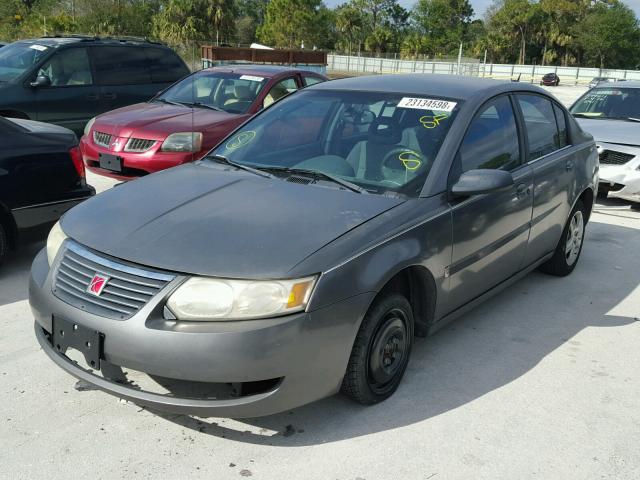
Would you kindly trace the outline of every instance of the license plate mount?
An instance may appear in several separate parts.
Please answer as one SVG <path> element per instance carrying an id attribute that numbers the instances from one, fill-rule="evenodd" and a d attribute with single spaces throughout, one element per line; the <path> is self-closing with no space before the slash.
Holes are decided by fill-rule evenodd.
<path id="1" fill-rule="evenodd" d="M 59 317 L 54 317 L 52 324 L 52 334 L 51 338 L 53 348 L 64 355 L 69 347 L 77 350 L 83 354 L 88 365 L 93 369 L 100 370 L 100 363 L 103 356 L 103 349 L 104 335 L 96 330 L 81 325 Z"/>
<path id="2" fill-rule="evenodd" d="M 99 162 L 100 168 L 119 173 L 122 172 L 122 157 L 114 155 L 102 153 L 99 153 Z"/>

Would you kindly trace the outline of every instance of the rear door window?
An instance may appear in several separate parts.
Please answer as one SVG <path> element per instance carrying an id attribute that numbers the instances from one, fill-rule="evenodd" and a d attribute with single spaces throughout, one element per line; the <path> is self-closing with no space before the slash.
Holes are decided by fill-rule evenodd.
<path id="1" fill-rule="evenodd" d="M 263 107 L 266 107 L 277 101 L 285 96 L 298 90 L 298 86 L 294 77 L 291 77 L 286 79 L 279 82 L 271 88 L 269 92 L 265 97 L 263 101 Z"/>
<path id="2" fill-rule="evenodd" d="M 510 171 L 521 165 L 519 141 L 515 117 L 511 103 L 507 96 L 501 96 L 485 105 L 471 122 L 463 140 L 460 150 L 462 173 L 474 169 L 500 169 Z"/>
<path id="3" fill-rule="evenodd" d="M 553 103 L 553 107 L 556 119 L 558 129 L 558 133 L 556 143 L 559 149 L 569 145 L 566 119 L 565 115 L 564 110 L 557 105 Z"/>
<path id="4" fill-rule="evenodd" d="M 144 48 L 132 46 L 102 46 L 92 48 L 92 54 L 97 77 L 99 85 L 126 85 L 147 84 L 151 84 L 151 77 L 148 60 L 144 52 Z"/>
<path id="5" fill-rule="evenodd" d="M 151 69 L 151 75 L 153 83 L 172 83 L 186 76 L 190 72 L 180 57 L 170 50 L 165 48 L 147 47 L 144 51 L 150 63 Z"/>
<path id="6" fill-rule="evenodd" d="M 529 155 L 529 160 L 534 160 L 561 148 L 558 135 L 558 128 L 552 103 L 550 100 L 538 95 L 520 94 L 516 96 L 522 112 L 527 134 Z"/>

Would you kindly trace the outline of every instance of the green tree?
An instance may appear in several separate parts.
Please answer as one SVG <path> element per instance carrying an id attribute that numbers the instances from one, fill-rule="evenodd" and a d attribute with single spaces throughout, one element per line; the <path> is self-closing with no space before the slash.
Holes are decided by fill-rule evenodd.
<path id="1" fill-rule="evenodd" d="M 635 68 L 639 58 L 640 32 L 634 12 L 622 3 L 616 0 L 610 1 L 606 4 L 602 3 L 597 4 L 589 11 L 583 21 L 576 25 L 574 30 L 577 37 L 577 42 L 584 52 L 586 61 L 593 65 L 597 65 L 601 68 Z"/>
<path id="2" fill-rule="evenodd" d="M 419 0 L 412 11 L 412 20 L 422 34 L 428 37 L 429 53 L 433 54 L 450 53 L 457 51 L 459 45 L 465 38 L 466 32 L 474 12 L 472 7 L 468 0 Z"/>
<path id="3" fill-rule="evenodd" d="M 533 27 L 537 14 L 538 4 L 530 2 L 529 0 L 504 0 L 494 5 L 495 9 L 491 11 L 488 24 L 488 38 L 490 42 L 494 41 L 499 45 L 503 55 L 509 50 L 514 51 L 509 46 L 518 45 L 518 50 L 517 63 L 525 64 L 526 58 L 527 46 L 530 40 L 535 34 Z M 512 58 L 506 58 L 507 61 L 513 60 L 509 51 L 508 55 Z"/>
<path id="4" fill-rule="evenodd" d="M 306 47 L 328 45 L 333 37 L 331 24 L 333 20 L 332 13 L 322 4 L 321 0 L 271 0 L 266 9 L 264 23 L 257 30 L 257 36 L 260 42 L 274 47 L 291 48 L 299 47 L 304 43 Z"/>
<path id="5" fill-rule="evenodd" d="M 360 46 L 364 36 L 365 17 L 362 11 L 356 7 L 354 3 L 349 3 L 338 6 L 335 10 L 336 30 L 340 39 L 339 47 L 350 53 L 354 51 L 354 46 Z"/>

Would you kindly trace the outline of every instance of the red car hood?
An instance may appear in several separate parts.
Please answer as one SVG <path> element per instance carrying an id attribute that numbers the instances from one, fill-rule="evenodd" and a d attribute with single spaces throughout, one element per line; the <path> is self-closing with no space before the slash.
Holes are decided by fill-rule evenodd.
<path id="1" fill-rule="evenodd" d="M 191 131 L 197 131 L 205 133 L 205 138 L 212 135 L 220 139 L 250 116 L 245 114 L 241 115 L 215 111 L 203 108 L 193 108 L 156 103 L 140 103 L 115 110 L 98 116 L 93 127 L 96 130 L 116 136 L 128 138 L 132 136 L 158 140 L 162 140 L 171 133 Z"/>

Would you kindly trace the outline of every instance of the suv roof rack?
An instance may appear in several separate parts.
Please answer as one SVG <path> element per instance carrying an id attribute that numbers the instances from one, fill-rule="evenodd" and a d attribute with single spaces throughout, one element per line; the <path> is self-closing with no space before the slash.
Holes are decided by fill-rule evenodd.
<path id="1" fill-rule="evenodd" d="M 151 40 L 146 37 L 126 36 L 104 36 L 77 34 L 58 34 L 54 35 L 48 35 L 41 38 L 67 38 L 78 39 L 82 41 L 102 41 L 125 42 L 134 42 L 147 43 L 161 45 L 166 45 L 159 41 Z"/>

